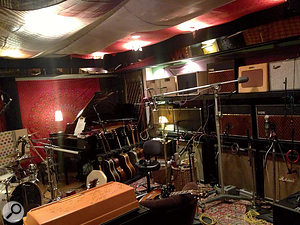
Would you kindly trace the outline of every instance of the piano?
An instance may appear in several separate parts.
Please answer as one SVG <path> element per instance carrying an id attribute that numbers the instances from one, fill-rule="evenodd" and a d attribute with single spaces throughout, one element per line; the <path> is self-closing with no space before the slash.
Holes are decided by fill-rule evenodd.
<path id="1" fill-rule="evenodd" d="M 68 170 L 67 165 L 69 164 L 70 160 L 77 161 L 77 166 L 78 178 L 84 179 L 87 174 L 85 170 L 87 168 L 93 167 L 98 170 L 97 159 L 97 155 L 100 154 L 96 136 L 92 134 L 95 131 L 109 132 L 111 130 L 137 121 L 137 116 L 135 112 L 133 104 L 126 104 L 122 102 L 120 91 L 116 91 L 107 93 L 97 92 L 95 94 L 78 114 L 72 123 L 68 123 L 64 132 L 54 133 L 50 134 L 50 143 L 59 147 L 74 150 L 80 153 L 75 155 L 63 153 L 63 168 L 65 175 L 66 182 L 68 185 Z M 78 120 L 83 117 L 85 121 L 85 125 L 83 130 L 79 136 L 73 134 L 74 133 Z"/>

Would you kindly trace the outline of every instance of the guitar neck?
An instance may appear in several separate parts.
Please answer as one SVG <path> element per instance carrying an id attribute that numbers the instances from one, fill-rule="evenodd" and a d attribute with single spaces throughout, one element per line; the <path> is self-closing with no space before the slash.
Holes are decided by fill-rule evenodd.
<path id="1" fill-rule="evenodd" d="M 135 141 L 134 132 L 133 128 L 131 124 L 129 124 L 128 127 L 131 132 L 132 140 L 134 147 L 135 145 Z"/>
<path id="2" fill-rule="evenodd" d="M 181 195 L 191 194 L 192 195 L 199 195 L 200 194 L 198 190 L 187 190 L 185 191 L 180 191 L 172 192 L 171 191 L 170 196 Z"/>
<path id="3" fill-rule="evenodd" d="M 116 139 L 118 144 L 119 148 L 122 149 L 122 147 L 117 133 L 114 129 L 112 132 Z"/>
<path id="4" fill-rule="evenodd" d="M 106 138 L 104 133 L 101 132 L 103 140 L 105 144 L 107 151 L 110 152 L 111 150 L 108 142 Z"/>
<path id="5" fill-rule="evenodd" d="M 105 154 L 107 154 L 106 149 L 106 148 L 105 144 L 103 140 L 103 136 L 102 133 L 98 133 L 97 135 L 99 141 L 100 140 L 101 145 L 103 150 Z"/>

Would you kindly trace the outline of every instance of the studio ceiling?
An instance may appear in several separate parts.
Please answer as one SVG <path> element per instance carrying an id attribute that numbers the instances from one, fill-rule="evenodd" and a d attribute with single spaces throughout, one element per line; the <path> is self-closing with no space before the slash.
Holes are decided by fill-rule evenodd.
<path id="1" fill-rule="evenodd" d="M 82 55 L 90 55 L 96 52 L 100 55 L 104 53 L 115 53 L 129 50 L 136 45 L 147 46 L 163 41 L 176 35 L 229 22 L 248 14 L 276 6 L 285 2 L 285 0 L 65 0 L 40 1 L 32 0 L 23 1 L 11 0 L 0 0 L 0 57 L 29 58 L 47 56 L 58 56 L 75 54 Z"/>

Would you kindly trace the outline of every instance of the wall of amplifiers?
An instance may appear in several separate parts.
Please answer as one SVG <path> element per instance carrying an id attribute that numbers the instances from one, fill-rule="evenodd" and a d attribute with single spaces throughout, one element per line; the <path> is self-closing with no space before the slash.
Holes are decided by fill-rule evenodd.
<path id="1" fill-rule="evenodd" d="M 223 169 L 225 185 L 233 185 L 252 192 L 254 188 L 258 195 L 273 199 L 273 179 L 276 179 L 276 200 L 282 200 L 300 189 L 300 164 L 296 159 L 295 152 L 300 152 L 300 108 L 299 101 L 294 97 L 299 95 L 300 85 L 300 58 L 241 66 L 234 60 L 207 64 L 207 71 L 188 74 L 184 74 L 157 80 L 147 81 L 147 87 L 153 89 L 153 95 L 198 86 L 231 80 L 244 76 L 248 77 L 249 81 L 245 83 L 221 85 L 220 94 L 221 114 L 220 125 L 223 143 Z M 281 150 L 276 145 L 275 176 L 272 171 L 273 165 L 271 154 L 265 155 L 270 145 L 266 128 L 266 122 L 274 128 Z M 202 154 L 203 165 L 201 163 L 203 178 L 207 177 L 207 173 L 212 167 L 208 170 L 206 165 L 215 163 L 213 155 L 208 153 L 213 151 L 214 139 L 209 147 L 205 142 L 198 151 Z M 201 115 L 202 125 L 208 117 L 214 118 L 212 107 L 207 111 L 208 105 L 212 105 L 212 96 L 197 101 L 202 101 Z M 256 187 L 253 186 L 251 179 L 251 169 L 247 147 L 249 143 L 249 137 L 254 150 L 256 179 Z M 287 162 L 286 153 L 291 149 L 296 151 L 290 155 L 293 162 Z M 225 95 L 232 92 L 243 93 L 240 97 L 230 98 L 231 95 Z M 238 144 L 242 151 L 235 152 L 232 148 L 232 144 Z M 214 123 L 212 122 L 208 132 L 214 132 Z M 258 93 L 245 98 L 244 93 Z M 211 90 L 203 94 L 212 94 Z M 204 115 L 209 111 L 210 116 Z M 273 97 L 271 93 L 278 93 Z M 167 109 L 169 113 L 174 111 Z"/>
<path id="2" fill-rule="evenodd" d="M 246 76 L 249 78 L 248 82 L 243 83 L 238 85 L 238 92 L 241 93 L 264 92 L 270 91 L 291 90 L 300 89 L 300 58 L 286 60 L 242 66 L 240 66 L 233 60 L 217 63 L 211 63 L 207 64 L 207 71 L 202 71 L 172 76 L 165 78 L 153 80 L 148 80 L 146 83 L 147 88 L 151 90 L 153 95 L 158 94 L 180 90 L 193 87 L 236 79 L 238 77 Z M 232 83 L 231 84 L 223 85 L 221 87 L 220 93 L 236 92 L 236 84 Z M 198 93 L 196 90 L 194 94 Z M 164 69 L 167 70 L 168 66 Z"/>

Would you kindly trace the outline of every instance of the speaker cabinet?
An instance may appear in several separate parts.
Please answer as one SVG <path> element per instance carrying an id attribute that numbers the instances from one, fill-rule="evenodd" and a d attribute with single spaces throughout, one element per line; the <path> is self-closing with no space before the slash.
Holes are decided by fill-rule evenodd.
<path id="1" fill-rule="evenodd" d="M 208 84 L 210 84 L 227 81 L 233 80 L 235 79 L 234 64 L 235 66 L 234 61 L 224 61 L 226 62 L 209 64 L 207 65 L 208 75 Z M 220 88 L 219 93 L 228 93 L 236 91 L 236 87 L 234 83 L 230 83 L 230 84 L 221 85 Z M 213 89 L 208 92 L 213 93 Z"/>
<path id="2" fill-rule="evenodd" d="M 270 129 L 274 129 L 278 139 L 283 140 L 291 141 L 293 138 L 295 142 L 300 142 L 300 105 L 295 105 L 292 109 L 288 106 L 282 105 L 260 105 L 256 107 L 257 120 L 257 124 L 258 138 L 264 139 L 268 136 L 269 130 L 265 130 L 265 117 L 268 116 L 268 121 Z"/>
<path id="3" fill-rule="evenodd" d="M 146 81 L 146 85 L 148 89 L 149 93 L 150 91 L 152 95 L 162 94 L 163 93 L 175 91 L 177 90 L 176 85 L 175 77 L 168 77 L 170 78 L 165 78 L 161 79 L 153 80 Z M 170 96 L 172 96 L 171 94 Z"/>
<path id="4" fill-rule="evenodd" d="M 251 107 L 248 105 L 223 105 L 222 108 L 222 116 L 220 120 L 220 130 L 221 134 L 233 136 L 239 136 L 248 137 L 248 136 L 252 137 L 252 126 L 251 111 Z"/>
<path id="5" fill-rule="evenodd" d="M 278 204 L 274 204 L 273 209 L 273 224 L 276 225 L 288 224 L 289 225 L 298 225 L 300 220 L 300 213 L 298 200 L 300 196 L 300 192 L 297 192 L 280 201 L 279 202 Z"/>
<path id="6" fill-rule="evenodd" d="M 197 72 L 191 73 L 178 75 L 176 76 L 177 84 L 177 88 L 178 90 L 182 90 L 199 86 L 206 85 L 207 83 L 207 75 L 206 71 L 199 71 L 201 72 Z M 193 90 L 195 91 L 184 92 L 180 94 L 188 94 L 190 95 L 197 94 L 202 90 Z"/>
<path id="7" fill-rule="evenodd" d="M 246 150 L 240 150 L 237 152 L 233 151 L 231 147 L 227 146 L 222 149 L 222 167 L 223 173 L 224 185 L 233 185 L 237 187 L 245 190 L 251 192 L 256 188 L 254 187 L 253 186 L 253 179 L 255 180 L 255 176 L 253 177 L 252 172 L 252 168 L 249 162 L 250 159 L 248 155 L 248 151 Z"/>
<path id="8" fill-rule="evenodd" d="M 295 164 L 293 164 L 292 168 L 297 172 L 289 175 L 288 171 L 287 166 L 285 162 L 283 160 L 281 155 L 277 154 L 276 156 L 275 163 L 275 170 L 276 192 L 276 200 L 281 200 L 298 191 L 299 191 L 300 183 L 300 167 L 299 163 Z M 270 154 L 266 161 L 266 165 L 264 171 L 264 190 L 265 196 L 266 198 L 273 199 L 273 182 L 274 178 L 273 169 L 273 163 L 271 154 Z M 263 158 L 265 156 L 264 152 L 263 154 Z"/>
<path id="9" fill-rule="evenodd" d="M 281 90 L 285 90 L 285 79 L 286 81 L 286 86 L 287 90 L 300 89 L 300 60 L 290 59 L 292 60 L 286 60 L 282 61 L 272 62 L 269 64 L 270 78 L 270 90 L 273 91 Z"/>
<path id="10" fill-rule="evenodd" d="M 239 89 L 239 93 L 261 92 L 265 92 L 269 90 L 268 69 L 268 65 L 267 63 L 263 63 L 261 64 L 257 64 L 239 67 L 239 75 L 237 76 L 241 77 L 245 76 L 249 78 L 248 82 L 238 84 Z"/>

